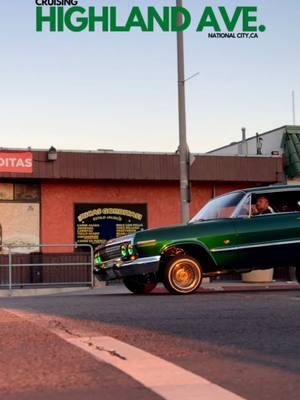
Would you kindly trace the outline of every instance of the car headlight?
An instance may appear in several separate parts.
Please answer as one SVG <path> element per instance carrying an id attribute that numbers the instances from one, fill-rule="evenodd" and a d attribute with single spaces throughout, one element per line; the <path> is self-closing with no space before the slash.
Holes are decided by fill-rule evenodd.
<path id="1" fill-rule="evenodd" d="M 122 258 L 126 258 L 128 256 L 128 252 L 127 247 L 125 244 L 122 244 L 120 247 L 120 253 L 122 257 Z"/>
<path id="2" fill-rule="evenodd" d="M 130 256 L 134 255 L 135 252 L 134 247 L 132 244 L 129 244 L 127 248 L 128 255 Z"/>
<path id="3" fill-rule="evenodd" d="M 101 264 L 102 263 L 102 259 L 101 259 L 100 255 L 96 255 L 94 259 L 95 264 Z"/>
<path id="4" fill-rule="evenodd" d="M 135 259 L 136 257 L 136 251 L 134 246 L 132 243 L 126 244 L 128 243 L 125 243 L 120 246 L 120 250 L 121 258 L 124 259 Z"/>

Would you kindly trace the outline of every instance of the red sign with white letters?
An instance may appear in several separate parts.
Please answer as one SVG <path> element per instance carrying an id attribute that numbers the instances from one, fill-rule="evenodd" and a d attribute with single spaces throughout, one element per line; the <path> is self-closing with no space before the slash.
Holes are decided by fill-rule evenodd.
<path id="1" fill-rule="evenodd" d="M 33 167 L 33 158 L 31 152 L 0 152 L 0 172 L 17 173 L 32 173 Z"/>

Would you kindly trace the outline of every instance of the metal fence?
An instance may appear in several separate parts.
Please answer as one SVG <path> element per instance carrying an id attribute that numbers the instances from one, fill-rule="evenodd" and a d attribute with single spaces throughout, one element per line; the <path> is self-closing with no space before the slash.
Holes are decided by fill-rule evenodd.
<path id="1" fill-rule="evenodd" d="M 93 287 L 94 285 L 93 268 L 94 264 L 94 251 L 92 245 L 84 245 L 83 244 L 44 244 L 31 246 L 25 245 L 19 246 L 0 246 L 3 254 L 0 254 L 0 288 L 4 288 L 10 290 L 19 288 L 36 287 L 88 286 Z M 77 252 L 58 252 L 59 249 L 65 249 L 70 248 L 77 249 Z M 22 248 L 27 250 L 34 249 L 34 252 L 22 252 Z M 48 251 L 41 252 L 44 247 Z"/>

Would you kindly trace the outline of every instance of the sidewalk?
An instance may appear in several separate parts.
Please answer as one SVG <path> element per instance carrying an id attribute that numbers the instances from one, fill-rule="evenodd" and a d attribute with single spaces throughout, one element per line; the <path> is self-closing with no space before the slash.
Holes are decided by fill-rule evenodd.
<path id="1" fill-rule="evenodd" d="M 252 291 L 273 291 L 296 290 L 300 290 L 300 286 L 298 282 L 290 281 L 274 281 L 270 283 L 245 283 L 241 281 L 214 281 L 211 283 L 205 283 L 200 287 L 199 292 L 229 292 Z"/>
<path id="2" fill-rule="evenodd" d="M 89 290 L 91 290 L 90 288 L 84 287 L 80 287 L 58 288 L 57 287 L 51 288 L 32 288 L 28 287 L 28 288 L 17 289 L 13 289 L 10 291 L 9 289 L 5 289 L 1 288 L 0 291 L 0 298 L 3 297 L 21 297 L 38 296 L 43 295 L 64 294 Z"/>
<path id="3" fill-rule="evenodd" d="M 291 281 L 274 281 L 270 283 L 245 283 L 241 281 L 227 281 L 221 280 L 219 281 L 214 281 L 210 283 L 203 283 L 198 290 L 199 293 L 212 293 L 235 292 L 247 292 L 284 291 L 300 291 L 300 286 L 297 282 Z M 111 283 L 106 287 L 104 283 L 93 289 L 84 287 L 70 288 L 57 288 L 15 289 L 11 292 L 9 290 L 1 289 L 0 292 L 0 297 L 18 297 L 37 296 L 61 294 L 72 294 L 77 292 L 84 295 L 93 293 L 102 294 L 123 294 L 130 293 L 121 282 Z M 163 284 L 159 284 L 156 289 L 151 293 L 155 294 L 160 294 L 168 293 Z"/>

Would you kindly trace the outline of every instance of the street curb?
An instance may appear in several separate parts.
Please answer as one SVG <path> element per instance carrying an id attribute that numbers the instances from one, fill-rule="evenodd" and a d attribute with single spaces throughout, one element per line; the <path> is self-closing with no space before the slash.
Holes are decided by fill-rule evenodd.
<path id="1" fill-rule="evenodd" d="M 43 296 L 55 294 L 72 293 L 72 292 L 83 291 L 91 289 L 92 288 L 86 287 L 74 287 L 70 288 L 49 288 L 27 289 L 15 289 L 11 290 L 11 291 L 6 289 L 0 290 L 0 298 L 3 297 L 24 297 L 39 296 Z"/>
<path id="2" fill-rule="evenodd" d="M 235 285 L 230 286 L 222 285 L 224 286 L 215 285 L 211 287 L 200 287 L 197 291 L 197 293 L 207 294 L 216 293 L 228 293 L 251 292 L 267 292 L 290 291 L 300 291 L 300 285 L 296 283 L 297 284 L 292 284 L 270 285 L 257 285 L 249 284 L 249 286 Z M 167 290 L 163 288 L 158 288 L 153 291 L 153 294 L 160 294 L 167 293 Z"/>
<path id="3" fill-rule="evenodd" d="M 300 285 L 296 284 L 293 284 L 289 285 L 282 285 L 274 286 L 276 285 L 270 286 L 271 285 L 261 286 L 236 286 L 227 286 L 229 287 L 224 286 L 211 288 L 204 288 L 204 287 L 199 289 L 198 292 L 210 293 L 221 292 L 255 292 L 276 291 L 291 291 L 300 290 Z"/>

